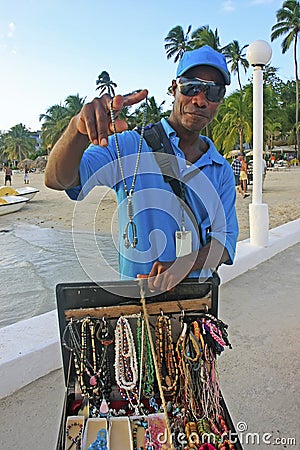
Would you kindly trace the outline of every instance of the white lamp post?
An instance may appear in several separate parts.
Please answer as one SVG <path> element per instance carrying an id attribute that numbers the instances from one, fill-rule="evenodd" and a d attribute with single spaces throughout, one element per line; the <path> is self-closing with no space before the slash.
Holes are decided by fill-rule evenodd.
<path id="1" fill-rule="evenodd" d="M 260 40 L 256 40 L 249 45 L 247 53 L 247 59 L 253 67 L 253 187 L 252 202 L 249 206 L 250 236 L 250 244 L 257 246 L 268 246 L 269 225 L 268 205 L 262 203 L 262 169 L 263 147 L 263 68 L 271 60 L 272 51 L 270 46 L 266 41 Z"/>

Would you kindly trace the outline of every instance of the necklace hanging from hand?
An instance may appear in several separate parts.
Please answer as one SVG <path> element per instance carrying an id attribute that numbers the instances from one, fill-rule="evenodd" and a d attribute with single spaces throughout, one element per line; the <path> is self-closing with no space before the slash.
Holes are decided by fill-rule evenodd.
<path id="1" fill-rule="evenodd" d="M 137 174 L 140 160 L 145 126 L 146 122 L 147 108 L 147 97 L 144 105 L 143 118 L 138 148 L 136 163 L 133 175 L 132 183 L 130 189 L 128 189 L 123 166 L 117 132 L 116 131 L 115 117 L 113 109 L 113 99 L 111 100 L 110 105 L 110 112 L 114 135 L 117 151 L 118 161 L 119 165 L 125 192 L 127 199 L 127 209 L 128 221 L 124 231 L 123 236 L 125 248 L 135 248 L 138 243 L 137 228 L 135 223 L 133 219 L 134 218 L 134 214 L 133 197 Z"/>

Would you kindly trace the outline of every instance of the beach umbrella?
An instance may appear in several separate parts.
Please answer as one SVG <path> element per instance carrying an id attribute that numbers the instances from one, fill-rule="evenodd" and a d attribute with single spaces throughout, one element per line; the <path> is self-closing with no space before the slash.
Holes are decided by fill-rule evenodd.
<path id="1" fill-rule="evenodd" d="M 24 168 L 26 164 L 29 169 L 30 169 L 33 163 L 33 161 L 34 160 L 30 159 L 27 158 L 23 160 L 18 163 L 18 167 L 22 169 L 23 168 Z"/>
<path id="2" fill-rule="evenodd" d="M 37 157 L 34 161 L 34 166 L 40 170 L 41 170 L 41 171 L 45 169 L 46 163 L 47 161 L 45 157 L 44 156 L 41 156 Z"/>
<path id="3" fill-rule="evenodd" d="M 237 150 L 232 150 L 228 152 L 228 153 L 224 155 L 226 158 L 230 158 L 239 155 L 237 154 L 241 152 L 240 151 L 239 149 Z"/>

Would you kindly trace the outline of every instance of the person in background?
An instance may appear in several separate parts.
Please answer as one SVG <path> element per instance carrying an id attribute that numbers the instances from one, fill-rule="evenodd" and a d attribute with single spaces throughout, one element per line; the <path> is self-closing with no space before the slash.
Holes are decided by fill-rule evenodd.
<path id="1" fill-rule="evenodd" d="M 29 169 L 27 165 L 25 165 L 24 170 L 24 182 L 25 184 L 29 184 Z"/>
<path id="2" fill-rule="evenodd" d="M 276 160 L 275 156 L 273 155 L 271 155 L 270 160 L 270 166 L 273 168 L 275 164 Z"/>
<path id="3" fill-rule="evenodd" d="M 243 156 L 243 152 L 239 152 L 237 156 L 233 161 L 231 165 L 234 174 L 235 180 L 235 184 L 237 188 L 237 190 L 240 185 L 240 173 Z"/>
<path id="4" fill-rule="evenodd" d="M 265 179 L 267 171 L 267 164 L 264 158 L 262 158 L 262 188 L 265 180 Z"/>
<path id="5" fill-rule="evenodd" d="M 243 197 L 244 198 L 251 196 L 249 195 L 251 194 L 247 193 L 247 187 L 248 181 L 247 168 L 246 157 L 244 156 L 242 156 L 241 164 L 240 177 L 240 181 L 239 192 Z"/>
<path id="6" fill-rule="evenodd" d="M 12 171 L 11 167 L 7 165 L 4 169 L 5 173 L 5 177 L 4 182 L 6 187 L 7 183 L 8 182 L 9 182 L 11 187 L 12 183 Z"/>

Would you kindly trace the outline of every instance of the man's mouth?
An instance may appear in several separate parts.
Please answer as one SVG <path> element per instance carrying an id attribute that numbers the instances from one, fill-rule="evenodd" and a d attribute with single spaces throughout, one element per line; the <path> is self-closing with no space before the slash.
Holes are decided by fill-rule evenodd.
<path id="1" fill-rule="evenodd" d="M 202 118 L 207 118 L 207 116 L 205 114 L 201 113 L 198 111 L 186 111 L 186 115 L 187 114 L 197 117 Z"/>

